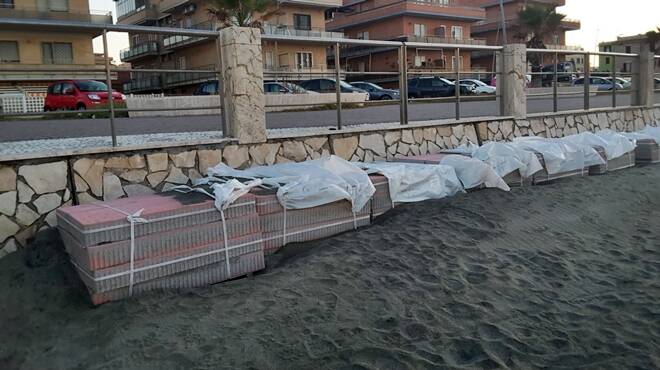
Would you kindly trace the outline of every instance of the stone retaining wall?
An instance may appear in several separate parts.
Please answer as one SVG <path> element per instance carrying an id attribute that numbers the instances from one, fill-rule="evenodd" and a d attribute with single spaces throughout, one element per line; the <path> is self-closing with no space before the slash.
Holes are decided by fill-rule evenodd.
<path id="1" fill-rule="evenodd" d="M 477 143 L 492 140 L 510 140 L 515 137 L 533 135 L 548 137 L 560 137 L 571 134 L 608 128 L 619 131 L 633 131 L 643 128 L 645 123 L 656 124 L 660 119 L 660 108 L 650 109 L 634 108 L 531 116 L 524 120 L 500 119 L 485 121 L 469 121 L 449 124 L 421 123 L 377 129 L 360 128 L 307 136 L 271 138 L 264 144 L 239 145 L 231 142 L 198 146 L 190 146 L 107 154 L 84 155 L 61 158 L 0 163 L 0 257 L 27 245 L 29 240 L 39 230 L 57 225 L 54 210 L 63 205 L 78 204 L 162 191 L 181 184 L 190 184 L 191 180 L 203 176 L 208 168 L 220 162 L 235 168 L 314 159 L 335 154 L 348 160 L 359 161 L 384 160 L 399 156 L 433 153 L 469 142 Z"/>

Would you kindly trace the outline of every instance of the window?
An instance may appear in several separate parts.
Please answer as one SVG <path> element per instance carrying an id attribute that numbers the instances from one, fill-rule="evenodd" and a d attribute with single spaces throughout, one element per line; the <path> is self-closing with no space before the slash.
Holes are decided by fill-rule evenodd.
<path id="1" fill-rule="evenodd" d="M 42 43 L 42 48 L 43 64 L 73 64 L 73 51 L 71 43 Z"/>
<path id="2" fill-rule="evenodd" d="M 268 51 L 264 53 L 264 64 L 265 68 L 270 69 L 272 69 L 274 66 L 274 56 L 272 51 Z"/>
<path id="3" fill-rule="evenodd" d="M 176 59 L 175 65 L 176 69 L 186 69 L 186 60 L 185 56 L 181 56 Z"/>
<path id="4" fill-rule="evenodd" d="M 414 24 L 414 36 L 421 37 L 427 36 L 426 35 L 426 25 L 422 24 Z"/>
<path id="5" fill-rule="evenodd" d="M 14 8 L 14 0 L 0 0 L 0 9 L 5 8 L 10 8 L 8 9 Z"/>
<path id="6" fill-rule="evenodd" d="M 451 31 L 451 37 L 454 39 L 459 39 L 457 40 L 463 39 L 463 27 L 461 26 L 452 26 Z"/>
<path id="7" fill-rule="evenodd" d="M 610 64 L 610 57 L 605 57 L 605 64 Z"/>
<path id="8" fill-rule="evenodd" d="M 37 10 L 42 11 L 52 11 L 65 12 L 69 11 L 69 7 L 68 0 L 37 0 Z"/>
<path id="9" fill-rule="evenodd" d="M 357 37 L 357 39 L 365 40 L 369 40 L 369 32 L 367 31 L 363 31 L 365 32 L 358 32 Z"/>
<path id="10" fill-rule="evenodd" d="M 310 15 L 302 14 L 294 14 L 294 28 L 297 30 L 311 30 L 311 17 Z"/>
<path id="11" fill-rule="evenodd" d="M 0 63 L 16 63 L 20 61 L 19 57 L 18 44 L 16 41 L 0 41 Z"/>
<path id="12" fill-rule="evenodd" d="M 445 38 L 446 36 L 446 26 L 442 25 L 444 26 L 437 27 L 435 30 L 435 36 L 441 38 Z"/>
<path id="13" fill-rule="evenodd" d="M 414 66 L 417 67 L 421 67 L 426 65 L 426 57 L 422 55 L 416 55 L 415 57 Z"/>
<path id="14" fill-rule="evenodd" d="M 72 95 L 75 91 L 74 85 L 71 83 L 63 83 L 61 86 L 61 93 L 64 95 Z"/>
<path id="15" fill-rule="evenodd" d="M 59 83 L 52 86 L 52 91 L 48 91 L 51 92 L 54 94 L 58 95 L 62 93 L 62 84 L 59 84 Z"/>
<path id="16" fill-rule="evenodd" d="M 322 79 L 324 80 L 320 80 L 319 83 L 320 91 L 327 91 L 336 90 L 335 83 L 334 81 L 330 80 Z"/>
<path id="17" fill-rule="evenodd" d="M 456 56 L 452 56 L 452 70 L 455 70 L 456 68 Z M 459 70 L 462 70 L 463 68 L 463 56 L 460 56 L 459 59 Z"/>
<path id="18" fill-rule="evenodd" d="M 313 62 L 312 52 L 297 52 L 296 55 L 296 65 L 297 69 L 307 69 L 312 68 Z"/>
<path id="19" fill-rule="evenodd" d="M 632 47 L 630 46 L 625 46 L 625 53 L 632 53 Z"/>

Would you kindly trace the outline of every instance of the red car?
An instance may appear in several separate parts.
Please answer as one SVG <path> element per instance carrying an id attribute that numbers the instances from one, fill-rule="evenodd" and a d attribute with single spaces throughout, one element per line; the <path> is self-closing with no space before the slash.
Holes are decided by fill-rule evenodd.
<path id="1" fill-rule="evenodd" d="M 80 110 L 93 109 L 95 105 L 107 104 L 108 98 L 108 88 L 106 84 L 101 82 L 90 80 L 68 80 L 57 82 L 49 86 L 44 105 L 44 111 L 69 110 Z M 125 101 L 125 96 L 118 92 L 113 91 L 112 95 L 115 103 L 122 103 Z"/>

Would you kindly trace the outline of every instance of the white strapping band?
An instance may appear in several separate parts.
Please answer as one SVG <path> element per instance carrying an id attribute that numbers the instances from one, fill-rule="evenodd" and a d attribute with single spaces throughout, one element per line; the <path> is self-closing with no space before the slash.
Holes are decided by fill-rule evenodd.
<path id="1" fill-rule="evenodd" d="M 135 260 L 135 224 L 138 223 L 142 224 L 150 222 L 145 219 L 140 217 L 144 209 L 141 209 L 136 212 L 132 214 L 123 210 L 101 203 L 93 203 L 96 205 L 116 211 L 127 216 L 126 218 L 130 225 L 130 253 L 129 276 L 129 296 L 133 295 L 134 276 L 135 272 L 134 264 Z"/>

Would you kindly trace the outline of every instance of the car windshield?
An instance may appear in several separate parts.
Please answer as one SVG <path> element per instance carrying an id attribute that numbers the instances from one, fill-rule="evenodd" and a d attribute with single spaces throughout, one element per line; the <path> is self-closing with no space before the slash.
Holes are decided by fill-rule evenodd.
<path id="1" fill-rule="evenodd" d="M 344 81 L 340 81 L 340 86 L 345 88 L 349 88 L 349 89 L 353 88 L 353 86 Z"/>
<path id="2" fill-rule="evenodd" d="M 285 84 L 289 89 L 295 93 L 305 93 L 308 91 L 306 90 L 300 86 L 292 83 L 285 83 Z"/>
<path id="3" fill-rule="evenodd" d="M 454 85 L 454 82 L 448 80 L 444 78 L 437 78 L 442 81 L 446 84 L 450 85 Z"/>
<path id="4" fill-rule="evenodd" d="M 87 92 L 107 92 L 108 88 L 106 84 L 101 82 L 95 81 L 79 81 L 75 82 L 75 84 L 80 91 Z"/>

